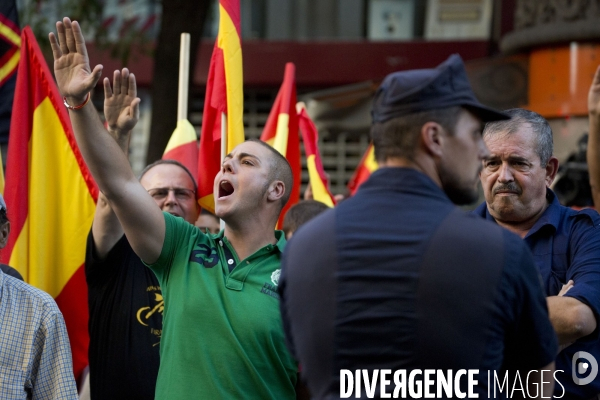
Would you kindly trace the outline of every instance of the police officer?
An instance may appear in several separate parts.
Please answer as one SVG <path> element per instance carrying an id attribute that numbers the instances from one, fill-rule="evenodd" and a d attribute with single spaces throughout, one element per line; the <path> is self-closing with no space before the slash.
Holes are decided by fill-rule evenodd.
<path id="1" fill-rule="evenodd" d="M 479 370 L 473 390 L 482 398 L 488 398 L 488 376 L 519 373 L 525 385 L 525 375 L 531 370 L 538 370 L 528 376 L 529 385 L 540 382 L 541 369 L 552 370 L 558 343 L 549 320 L 542 287 L 529 250 L 519 237 L 488 222 L 466 214 L 454 205 L 472 203 L 477 199 L 477 184 L 483 161 L 489 154 L 482 138 L 482 123 L 508 119 L 507 115 L 481 105 L 476 99 L 468 82 L 463 63 L 458 55 L 454 55 L 436 68 L 397 72 L 387 76 L 376 93 L 372 110 L 373 122 L 371 135 L 379 168 L 361 187 L 355 196 L 312 220 L 295 234 L 285 251 L 280 281 L 281 307 L 288 344 L 302 366 L 302 376 L 315 398 L 338 398 L 347 392 L 346 370 L 352 371 L 354 383 L 368 389 L 357 370 L 364 370 L 372 379 L 374 372 L 388 370 L 398 375 L 430 369 L 446 371 Z M 544 372 L 546 396 L 553 390 L 552 373 Z M 463 378 L 451 394 L 458 396 L 467 384 Z M 397 385 L 392 379 L 386 389 L 390 394 Z M 436 394 L 436 381 L 426 389 Z M 419 388 L 414 381 L 409 395 Z"/>

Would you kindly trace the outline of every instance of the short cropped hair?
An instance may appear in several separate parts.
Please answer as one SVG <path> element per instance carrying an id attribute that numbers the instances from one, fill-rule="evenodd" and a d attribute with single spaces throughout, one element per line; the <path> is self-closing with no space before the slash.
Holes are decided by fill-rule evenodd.
<path id="1" fill-rule="evenodd" d="M 299 227 L 315 217 L 330 208 L 328 206 L 321 202 L 313 200 L 305 200 L 296 204 L 289 209 L 285 215 L 282 228 L 287 238 L 289 233 L 294 233 Z"/>
<path id="2" fill-rule="evenodd" d="M 378 162 L 384 162 L 390 158 L 405 158 L 411 160 L 415 159 L 414 158 L 422 126 L 428 122 L 435 122 L 441 125 L 450 135 L 454 135 L 454 132 L 462 107 L 457 106 L 447 108 L 424 111 L 393 118 L 384 122 L 372 124 L 370 133 L 374 148 L 375 157 Z"/>
<path id="3" fill-rule="evenodd" d="M 175 165 L 183 169 L 187 173 L 191 180 L 193 184 L 194 189 L 194 193 L 198 194 L 198 189 L 196 181 L 191 173 L 188 168 L 181 163 L 175 160 L 167 159 L 161 159 L 152 163 L 145 167 L 139 176 L 140 181 L 147 172 L 151 169 L 158 165 L 167 164 L 171 165 Z"/>
<path id="4" fill-rule="evenodd" d="M 294 182 L 291 166 L 286 158 L 269 144 L 257 139 L 250 139 L 246 141 L 257 143 L 270 150 L 272 157 L 270 157 L 269 179 L 270 183 L 277 180 L 284 182 L 285 192 L 281 200 L 281 210 L 286 205 L 289 200 Z"/>
<path id="5" fill-rule="evenodd" d="M 539 114 L 532 111 L 520 108 L 514 108 L 503 112 L 511 116 L 510 120 L 492 122 L 488 122 L 484 127 L 483 134 L 484 138 L 501 133 L 510 135 L 516 133 L 523 125 L 528 124 L 536 135 L 537 140 L 536 151 L 540 159 L 542 168 L 546 166 L 553 153 L 553 140 L 551 127 L 546 119 Z"/>

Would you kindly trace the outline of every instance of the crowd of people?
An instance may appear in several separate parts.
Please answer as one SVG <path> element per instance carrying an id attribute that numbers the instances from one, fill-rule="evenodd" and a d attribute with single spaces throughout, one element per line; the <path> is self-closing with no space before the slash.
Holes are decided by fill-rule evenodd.
<path id="1" fill-rule="evenodd" d="M 455 54 L 435 68 L 397 72 L 385 77 L 373 100 L 371 138 L 379 167 L 353 196 L 330 208 L 314 200 L 301 201 L 286 213 L 282 231 L 274 229 L 294 183 L 287 159 L 263 141 L 247 140 L 228 153 L 214 182 L 215 216 L 200 210 L 197 201 L 197 183 L 184 165 L 166 159 L 151 164 L 136 178 L 127 160 L 129 136 L 140 115 L 135 76 L 125 68 L 104 79 L 106 129 L 88 96 L 102 76 L 102 66 L 91 67 L 80 25 L 65 17 L 49 37 L 53 53 L 55 77 L 69 113 L 78 146 L 101 192 L 87 243 L 85 271 L 89 292 L 89 383 L 91 399 L 325 399 L 373 397 L 438 397 L 600 399 L 600 377 L 596 378 L 600 356 L 600 215 L 593 209 L 574 210 L 561 205 L 551 188 L 558 170 L 550 126 L 542 116 L 526 109 L 494 110 L 479 103 L 470 87 L 462 60 Z M 19 280 L 18 273 L 4 265 L 0 274 L 0 399 L 77 399 L 68 339 L 62 316 L 51 297 Z M 600 200 L 600 67 L 589 91 L 590 131 L 587 157 L 594 200 Z M 11 231 L 4 202 L 0 201 L 0 248 Z M 480 183 L 486 200 L 470 213 L 457 206 L 476 202 Z"/>

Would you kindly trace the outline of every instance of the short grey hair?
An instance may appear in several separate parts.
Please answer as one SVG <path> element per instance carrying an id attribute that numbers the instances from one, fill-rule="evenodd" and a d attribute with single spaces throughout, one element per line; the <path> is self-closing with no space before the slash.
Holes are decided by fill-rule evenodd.
<path id="1" fill-rule="evenodd" d="M 193 185 L 194 189 L 194 193 L 198 194 L 198 189 L 196 181 L 192 174 L 188 168 L 178 161 L 170 159 L 160 159 L 146 166 L 139 175 L 138 180 L 141 181 L 144 175 L 150 170 L 156 166 L 165 164 L 170 165 L 174 165 L 179 167 L 184 170 L 189 177 Z"/>
<path id="2" fill-rule="evenodd" d="M 518 131 L 521 126 L 528 123 L 537 137 L 537 143 L 536 152 L 539 156 L 542 168 L 546 166 L 553 153 L 553 142 L 552 131 L 549 124 L 546 119 L 536 112 L 520 108 L 512 108 L 503 112 L 511 116 L 510 120 L 492 122 L 488 122 L 485 126 L 483 132 L 483 137 L 485 138 L 499 133 L 512 134 Z"/>

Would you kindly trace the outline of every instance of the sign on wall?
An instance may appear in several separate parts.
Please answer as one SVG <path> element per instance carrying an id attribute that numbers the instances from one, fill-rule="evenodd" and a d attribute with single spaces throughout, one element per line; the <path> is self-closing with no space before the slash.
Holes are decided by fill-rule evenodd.
<path id="1" fill-rule="evenodd" d="M 479 39 L 484 40 L 489 39 L 491 34 L 491 28 L 493 0 L 428 0 L 427 4 L 425 38 L 432 40 L 442 40 L 446 39 L 451 40 L 458 39 L 475 40 Z"/>

